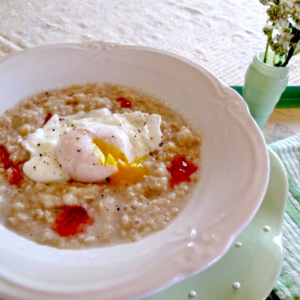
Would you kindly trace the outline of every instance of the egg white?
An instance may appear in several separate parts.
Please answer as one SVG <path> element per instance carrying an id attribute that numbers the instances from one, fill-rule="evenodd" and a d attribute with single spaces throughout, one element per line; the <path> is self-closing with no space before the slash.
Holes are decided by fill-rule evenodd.
<path id="1" fill-rule="evenodd" d="M 26 176 L 35 181 L 47 183 L 51 182 L 71 179 L 84 182 L 94 182 L 103 180 L 110 175 L 117 171 L 116 166 L 99 164 L 99 159 L 91 149 L 91 139 L 98 138 L 109 144 L 113 145 L 125 154 L 129 163 L 138 158 L 143 157 L 158 148 L 161 142 L 162 136 L 160 127 L 161 123 L 161 117 L 156 114 L 149 115 L 141 112 L 137 112 L 121 114 L 112 114 L 109 109 L 105 109 L 93 110 L 87 113 L 82 112 L 72 115 L 62 117 L 55 115 L 41 128 L 30 134 L 26 140 L 22 141 L 22 145 L 30 152 L 31 156 L 30 160 L 25 163 L 23 169 Z M 77 139 L 79 136 L 84 138 Z"/>

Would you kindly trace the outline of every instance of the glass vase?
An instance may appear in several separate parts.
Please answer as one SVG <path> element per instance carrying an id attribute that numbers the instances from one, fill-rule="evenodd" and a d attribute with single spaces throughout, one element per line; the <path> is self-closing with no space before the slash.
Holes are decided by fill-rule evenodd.
<path id="1" fill-rule="evenodd" d="M 248 105 L 251 114 L 261 129 L 264 126 L 275 107 L 286 87 L 288 83 L 290 67 L 289 66 L 283 67 L 275 67 L 268 62 L 273 59 L 273 53 L 269 53 L 269 58 L 267 63 L 263 63 L 264 55 L 264 51 L 256 54 L 252 62 L 249 66 L 246 73 L 244 86 L 243 89 L 243 97 Z"/>

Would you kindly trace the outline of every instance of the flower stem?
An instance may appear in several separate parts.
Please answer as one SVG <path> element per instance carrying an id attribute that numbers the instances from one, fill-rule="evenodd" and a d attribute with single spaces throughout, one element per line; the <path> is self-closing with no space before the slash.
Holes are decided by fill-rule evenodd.
<path id="1" fill-rule="evenodd" d="M 269 43 L 267 42 L 265 53 L 263 62 L 266 63 L 267 63 L 267 59 L 269 47 Z"/>
<path id="2" fill-rule="evenodd" d="M 289 61 L 292 57 L 294 54 L 295 48 L 293 47 L 292 46 L 289 50 L 288 55 L 285 61 L 282 66 L 283 67 L 287 66 L 287 65 Z M 295 43 L 296 45 L 299 42 L 300 38 L 300 31 L 295 29 L 296 30 L 292 30 L 295 31 L 295 35 L 294 36 L 291 40 L 291 42 Z"/>
<path id="3" fill-rule="evenodd" d="M 282 66 L 283 67 L 287 66 L 287 65 L 289 61 L 292 57 L 294 53 L 295 48 L 294 50 L 294 48 L 290 48 L 288 54 L 288 55 L 285 61 Z"/>
<path id="4" fill-rule="evenodd" d="M 276 53 L 274 51 L 273 62 L 273 66 L 275 66 L 276 57 Z"/>

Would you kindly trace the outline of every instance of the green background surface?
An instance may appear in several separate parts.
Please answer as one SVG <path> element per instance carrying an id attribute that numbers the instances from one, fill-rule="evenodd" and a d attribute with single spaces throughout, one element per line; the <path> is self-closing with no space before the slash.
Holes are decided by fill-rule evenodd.
<path id="1" fill-rule="evenodd" d="M 277 104 L 275 108 L 299 108 L 300 106 L 300 87 L 298 86 L 288 86 L 285 91 L 282 95 L 279 102 Z M 242 91 L 243 87 L 241 86 L 230 86 L 241 95 L 242 95 Z"/>

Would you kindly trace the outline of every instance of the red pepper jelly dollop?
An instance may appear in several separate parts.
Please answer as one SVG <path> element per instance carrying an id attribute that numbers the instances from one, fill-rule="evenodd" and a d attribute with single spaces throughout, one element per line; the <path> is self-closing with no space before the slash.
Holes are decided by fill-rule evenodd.
<path id="1" fill-rule="evenodd" d="M 131 108 L 132 106 L 131 102 L 128 100 L 124 98 L 121 97 L 116 99 L 118 100 L 116 101 L 121 102 L 121 107 L 124 108 Z"/>
<path id="2" fill-rule="evenodd" d="M 10 160 L 9 154 L 7 150 L 4 146 L 0 146 L 0 160 L 3 165 L 4 169 L 6 169 L 7 170 L 10 166 L 11 168 L 12 162 Z"/>
<path id="3" fill-rule="evenodd" d="M 15 185 L 19 185 L 23 178 L 22 172 L 21 171 L 18 166 L 19 165 L 15 165 L 10 159 L 10 158 L 9 154 L 7 150 L 4 146 L 0 146 L 0 161 L 3 165 L 3 167 L 6 171 L 7 178 L 10 184 L 12 185 L 17 184 Z"/>
<path id="4" fill-rule="evenodd" d="M 45 119 L 44 124 L 44 125 L 51 119 L 53 115 L 50 113 L 48 113 Z"/>
<path id="5" fill-rule="evenodd" d="M 190 181 L 190 175 L 197 171 L 198 167 L 191 163 L 187 161 L 184 157 L 177 155 L 172 159 L 171 165 L 168 169 L 168 170 L 171 175 L 171 185 L 177 184 L 184 181 Z"/>
<path id="6" fill-rule="evenodd" d="M 65 237 L 77 234 L 83 232 L 86 224 L 91 224 L 94 222 L 93 221 L 88 214 L 87 210 L 84 207 L 80 206 L 63 206 L 61 207 L 57 207 L 60 211 L 55 221 L 54 231 L 55 231 L 61 236 L 65 236 Z"/>
<path id="7" fill-rule="evenodd" d="M 8 180 L 11 185 L 19 185 L 23 178 L 22 173 L 18 166 L 12 166 L 7 170 Z"/>

